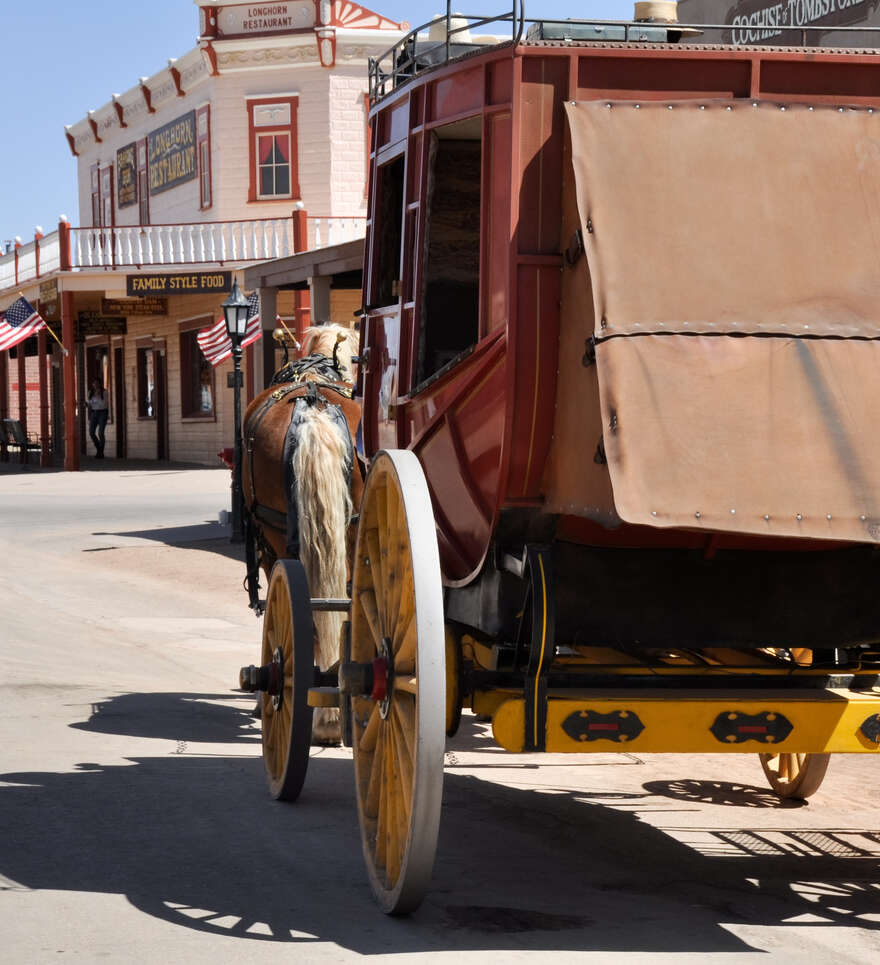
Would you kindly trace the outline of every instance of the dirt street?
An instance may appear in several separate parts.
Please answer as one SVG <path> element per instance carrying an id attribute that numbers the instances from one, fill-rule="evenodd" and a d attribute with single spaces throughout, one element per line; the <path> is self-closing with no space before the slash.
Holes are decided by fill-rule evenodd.
<path id="1" fill-rule="evenodd" d="M 485 726 L 469 715 L 447 749 L 444 811 L 432 889 L 420 911 L 409 919 L 387 919 L 373 904 L 362 861 L 350 753 L 314 749 L 303 796 L 294 806 L 272 802 L 265 791 L 258 727 L 248 714 L 254 699 L 235 690 L 239 665 L 258 661 L 260 624 L 247 608 L 242 562 L 216 517 L 229 500 L 229 472 L 179 468 L 112 468 L 81 473 L 0 471 L 0 921 L 0 959 L 10 962 L 259 963 L 272 961 L 347 962 L 364 956 L 438 962 L 553 961 L 660 962 L 697 954 L 705 961 L 869 963 L 880 958 L 880 761 L 858 756 L 833 758 L 825 785 L 808 805 L 783 805 L 768 791 L 756 756 L 508 755 L 494 747 Z"/>

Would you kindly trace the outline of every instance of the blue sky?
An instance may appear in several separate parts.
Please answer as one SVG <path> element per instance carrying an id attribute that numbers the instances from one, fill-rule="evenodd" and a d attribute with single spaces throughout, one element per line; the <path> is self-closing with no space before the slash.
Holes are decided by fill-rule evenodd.
<path id="1" fill-rule="evenodd" d="M 103 0 L 41 0 L 35 3 L 4 4 L 4 45 L 8 71 L 0 83 L 0 116 L 4 117 L 5 143 L 0 156 L 0 243 L 20 235 L 25 242 L 33 237 L 34 225 L 41 225 L 46 233 L 55 229 L 61 212 L 78 224 L 75 163 L 64 136 L 64 127 L 110 100 L 112 92 L 121 92 L 163 67 L 169 57 L 178 57 L 194 46 L 198 28 L 198 12 L 191 0 L 152 0 L 111 4 Z M 634 5 L 627 0 L 526 0 L 527 16 L 629 19 Z M 442 0 L 369 0 L 365 5 L 395 20 L 407 20 L 414 26 L 445 10 Z M 507 0 L 455 0 L 453 8 L 484 14 L 509 7 Z"/>

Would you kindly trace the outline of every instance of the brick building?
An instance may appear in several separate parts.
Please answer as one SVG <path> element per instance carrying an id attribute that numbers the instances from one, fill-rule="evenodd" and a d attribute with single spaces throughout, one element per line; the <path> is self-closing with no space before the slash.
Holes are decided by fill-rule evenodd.
<path id="1" fill-rule="evenodd" d="M 78 166 L 78 224 L 59 223 L 58 230 L 0 257 L 0 310 L 24 292 L 71 349 L 69 363 L 45 335 L 26 346 L 27 424 L 30 435 L 50 436 L 56 453 L 65 438 L 68 467 L 86 450 L 84 397 L 90 380 L 98 377 L 110 392 L 106 455 L 215 463 L 217 451 L 232 441 L 232 390 L 227 388 L 228 361 L 212 370 L 196 345 L 196 332 L 217 320 L 233 279 L 243 285 L 246 266 L 363 237 L 365 225 L 368 130 L 367 63 L 398 40 L 406 27 L 356 4 L 325 0 L 288 0 L 260 5 L 198 0 L 198 45 L 66 128 L 66 140 Z M 308 287 L 268 293 L 260 315 L 264 330 L 274 329 L 276 313 L 299 331 L 312 321 Z M 273 340 L 265 337 L 246 352 L 244 366 L 248 398 L 263 386 L 275 363 Z M 360 289 L 331 287 L 320 299 L 322 320 L 351 322 Z M 17 418 L 21 400 L 17 359 L 0 360 L 0 416 Z M 80 403 L 64 407 L 60 395 Z"/>

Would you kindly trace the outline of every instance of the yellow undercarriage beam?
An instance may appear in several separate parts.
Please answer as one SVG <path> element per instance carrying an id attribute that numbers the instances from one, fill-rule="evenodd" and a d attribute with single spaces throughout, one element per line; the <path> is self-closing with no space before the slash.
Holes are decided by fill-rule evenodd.
<path id="1" fill-rule="evenodd" d="M 829 753 L 880 753 L 880 688 L 860 693 L 841 689 L 734 692 L 726 695 L 708 691 L 659 690 L 655 691 L 584 691 L 549 692 L 546 729 L 546 751 L 557 753 L 605 753 L 621 749 L 650 753 Z M 505 700 L 494 712 L 492 724 L 495 741 L 507 751 L 524 751 L 525 701 L 519 697 Z"/>

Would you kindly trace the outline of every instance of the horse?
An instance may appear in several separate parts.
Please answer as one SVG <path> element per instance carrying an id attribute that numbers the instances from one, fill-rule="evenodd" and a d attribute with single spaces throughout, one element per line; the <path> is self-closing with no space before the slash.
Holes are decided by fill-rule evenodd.
<path id="1" fill-rule="evenodd" d="M 349 529 L 354 507 L 359 506 L 364 483 L 354 445 L 361 414 L 360 404 L 352 399 L 358 333 L 337 324 L 314 325 L 303 334 L 302 358 L 287 363 L 273 376 L 272 384 L 249 403 L 243 422 L 242 488 L 245 510 L 248 587 L 252 607 L 258 608 L 257 579 L 259 567 L 267 578 L 276 559 L 294 557 L 302 562 L 312 597 L 345 598 L 349 570 Z M 323 672 L 339 662 L 343 613 L 316 611 L 313 615 L 315 634 L 314 661 Z M 313 743 L 334 744 L 339 742 L 338 709 L 320 709 L 314 714 Z"/>

